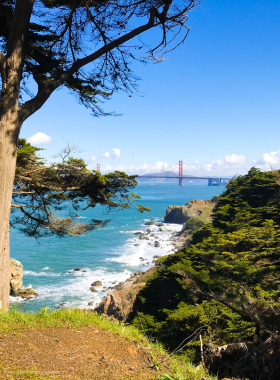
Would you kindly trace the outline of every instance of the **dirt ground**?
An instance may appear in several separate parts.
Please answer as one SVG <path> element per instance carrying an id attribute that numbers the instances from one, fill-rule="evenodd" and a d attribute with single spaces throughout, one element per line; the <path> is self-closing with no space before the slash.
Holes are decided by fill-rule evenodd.
<path id="1" fill-rule="evenodd" d="M 19 368 L 29 372 L 35 365 L 40 376 L 53 375 L 60 379 L 116 380 L 133 378 L 137 380 L 155 380 L 158 374 L 151 355 L 150 349 L 141 347 L 129 342 L 115 333 L 102 330 L 92 326 L 86 326 L 79 328 L 50 328 L 30 329 L 5 332 L 0 332 L 0 360 L 4 365 L 4 371 L 0 372 L 0 379 L 18 379 L 15 368 Z M 161 370 L 166 371 L 168 363 L 164 362 L 165 358 L 161 364 Z"/>

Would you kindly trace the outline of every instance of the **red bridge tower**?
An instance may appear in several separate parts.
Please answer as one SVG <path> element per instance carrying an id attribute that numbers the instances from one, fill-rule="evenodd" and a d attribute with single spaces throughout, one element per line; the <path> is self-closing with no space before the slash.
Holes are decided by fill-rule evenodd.
<path id="1" fill-rule="evenodd" d="M 97 164 L 97 171 L 100 172 L 100 164 Z"/>
<path id="2" fill-rule="evenodd" d="M 179 185 L 181 185 L 182 187 L 183 183 L 183 161 L 179 161 Z"/>

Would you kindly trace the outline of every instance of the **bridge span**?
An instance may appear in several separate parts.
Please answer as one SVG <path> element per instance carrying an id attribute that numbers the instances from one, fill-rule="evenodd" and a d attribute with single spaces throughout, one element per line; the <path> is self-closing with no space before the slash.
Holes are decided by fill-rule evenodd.
<path id="1" fill-rule="evenodd" d="M 138 178 L 153 179 L 179 179 L 179 185 L 183 185 L 183 179 L 194 180 L 208 180 L 208 186 L 224 186 L 229 183 L 230 179 L 229 178 L 215 177 L 205 177 L 185 176 L 156 176 L 148 175 L 144 175 L 142 176 L 138 176 Z"/>
<path id="2" fill-rule="evenodd" d="M 196 180 L 207 180 L 208 182 L 208 186 L 224 186 L 229 183 L 229 181 L 232 179 L 223 177 L 218 177 L 196 176 L 198 177 L 193 176 L 183 175 L 183 161 L 179 161 L 179 175 L 177 176 L 167 176 L 153 175 L 145 174 L 147 175 L 138 176 L 138 178 L 142 178 L 149 179 L 149 178 L 153 179 L 157 178 L 158 179 L 162 178 L 163 179 L 170 179 L 175 178 L 179 180 L 179 185 L 183 185 L 183 179 Z"/>

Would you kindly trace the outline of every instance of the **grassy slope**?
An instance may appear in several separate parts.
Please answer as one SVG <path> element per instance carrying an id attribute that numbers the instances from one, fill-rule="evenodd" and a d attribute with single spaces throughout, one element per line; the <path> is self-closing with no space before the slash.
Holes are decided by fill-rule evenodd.
<path id="1" fill-rule="evenodd" d="M 157 360 L 157 354 L 168 355 L 159 343 L 152 343 L 137 329 L 133 326 L 125 325 L 124 323 L 116 322 L 107 319 L 94 313 L 76 309 L 71 309 L 52 311 L 46 307 L 37 313 L 22 313 L 12 310 L 7 313 L 0 313 L 0 331 L 14 331 L 17 335 L 21 329 L 30 328 L 35 328 L 54 327 L 58 328 L 71 327 L 79 327 L 89 325 L 95 325 L 100 328 L 109 331 L 115 332 L 125 339 L 144 347 L 150 346 L 152 349 L 152 355 L 154 359 L 154 365 L 159 367 L 159 375 L 158 379 L 163 380 L 198 380 L 204 377 L 211 378 L 201 369 L 197 370 L 194 366 L 189 363 L 185 363 L 179 360 L 175 357 L 171 357 L 170 374 L 164 374 L 160 373 L 160 366 Z M 8 368 L 11 373 L 7 375 L 7 368 L 0 365 L 0 379 L 29 379 L 44 380 L 55 379 L 55 377 L 46 376 L 42 376 L 38 374 L 35 367 L 31 370 L 27 371 L 23 371 L 19 368 Z M 125 380 L 134 380 L 132 379 L 122 379 Z"/>

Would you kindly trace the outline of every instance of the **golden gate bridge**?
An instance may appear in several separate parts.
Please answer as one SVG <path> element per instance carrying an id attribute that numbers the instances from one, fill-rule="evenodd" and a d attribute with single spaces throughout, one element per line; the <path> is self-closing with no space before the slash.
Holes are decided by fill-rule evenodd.
<path id="1" fill-rule="evenodd" d="M 183 181 L 184 179 L 193 180 L 207 180 L 208 182 L 208 186 L 224 186 L 230 182 L 231 178 L 224 177 L 194 176 L 187 175 L 183 176 L 183 161 L 179 161 L 179 172 L 178 176 L 171 176 L 149 175 L 151 174 L 146 175 L 138 176 L 138 178 L 149 179 L 178 179 L 180 187 L 181 186 L 183 185 Z M 97 164 L 97 171 L 100 171 L 100 164 Z"/>

